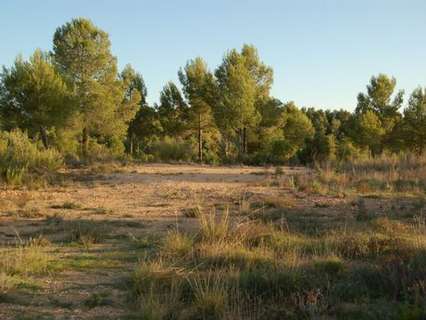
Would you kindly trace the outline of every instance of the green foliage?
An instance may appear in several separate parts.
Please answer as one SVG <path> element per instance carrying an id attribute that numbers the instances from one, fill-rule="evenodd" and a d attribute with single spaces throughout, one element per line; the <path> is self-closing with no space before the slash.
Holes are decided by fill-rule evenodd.
<path id="1" fill-rule="evenodd" d="M 378 115 L 381 121 L 390 120 L 386 125 L 386 129 L 390 130 L 393 124 L 393 121 L 399 117 L 398 111 L 402 104 L 404 91 L 399 91 L 392 100 L 392 98 L 396 85 L 396 78 L 390 78 L 384 74 L 380 74 L 376 77 L 372 76 L 370 83 L 367 87 L 367 95 L 360 93 L 358 96 L 358 104 L 356 109 L 356 113 L 364 113 L 368 111 L 372 111 Z"/>
<path id="2" fill-rule="evenodd" d="M 291 159 L 300 150 L 304 148 L 306 141 L 312 137 L 314 133 L 314 129 L 310 120 L 310 119 L 291 102 L 285 105 L 282 114 L 282 138 L 272 141 L 271 153 L 278 160 L 282 162 Z"/>
<path id="3" fill-rule="evenodd" d="M 370 149 L 373 154 L 377 154 L 381 153 L 386 132 L 382 125 L 379 117 L 372 111 L 369 110 L 364 113 L 360 114 L 357 118 L 357 130 L 358 134 L 356 140 L 361 146 L 366 146 Z"/>
<path id="4" fill-rule="evenodd" d="M 337 146 L 336 153 L 338 159 L 344 161 L 348 161 L 356 159 L 362 157 L 363 153 L 361 149 L 354 145 L 350 139 L 346 138 L 345 138 L 340 141 L 339 141 Z"/>
<path id="5" fill-rule="evenodd" d="M 408 107 L 404 111 L 404 117 L 402 123 L 402 129 L 401 135 L 404 143 L 407 148 L 414 152 L 418 154 L 422 154 L 426 148 L 426 89 L 417 88 L 412 94 L 409 100 Z"/>
<path id="6" fill-rule="evenodd" d="M 160 140 L 153 143 L 150 148 L 149 153 L 153 155 L 156 160 L 165 162 L 172 161 L 185 161 L 189 162 L 195 158 L 195 154 L 194 149 L 190 141 L 186 141 L 180 138 L 175 138 L 166 136 Z"/>
<path id="7" fill-rule="evenodd" d="M 164 135 L 177 136 L 182 136 L 186 130 L 188 117 L 188 107 L 183 98 L 179 90 L 176 85 L 172 82 L 168 82 L 164 87 L 160 94 L 160 104 L 158 107 L 158 113 L 161 125 L 164 131 Z"/>
<path id="8" fill-rule="evenodd" d="M 303 163 L 314 163 L 321 164 L 331 160 L 335 160 L 336 154 L 336 140 L 338 137 L 343 140 L 344 136 L 340 131 L 340 120 L 337 118 L 338 114 L 332 115 L 334 114 L 327 113 L 322 110 L 315 110 L 312 108 L 302 110 L 310 120 L 313 126 L 314 133 L 307 137 L 305 141 L 306 147 L 298 150 L 298 156 Z"/>
<path id="9" fill-rule="evenodd" d="M 240 156 L 247 153 L 248 140 L 247 139 L 247 131 L 257 126 L 260 121 L 260 115 L 256 104 L 263 98 L 267 97 L 272 80 L 272 71 L 258 60 L 257 50 L 254 47 L 245 45 L 240 53 L 235 49 L 228 52 L 223 59 L 222 63 L 217 69 L 215 73 L 217 79 L 219 92 L 219 101 L 216 107 L 215 113 L 215 117 L 225 141 L 225 155 L 228 156 L 228 146 L 230 141 L 236 141 L 237 149 Z"/>
<path id="10" fill-rule="evenodd" d="M 311 122 L 309 118 L 292 103 L 288 103 L 290 104 L 285 105 L 283 114 L 284 120 L 284 128 L 283 126 L 284 136 L 285 140 L 294 147 L 295 151 L 304 146 L 305 140 L 312 137 L 314 133 L 314 129 Z"/>
<path id="11" fill-rule="evenodd" d="M 37 49 L 29 61 L 25 61 L 19 56 L 11 69 L 5 68 L 1 77 L 2 85 L 2 93 L 0 106 L 0 111 L 5 119 L 9 119 L 6 128 L 11 129 L 18 127 L 29 132 L 32 137 L 40 134 L 46 149 L 49 145 L 46 131 L 52 128 L 62 128 L 69 125 L 70 117 L 74 116 L 75 106 L 71 92 L 65 82 L 55 69 L 50 60 L 49 55 L 44 53 Z"/>
<path id="12" fill-rule="evenodd" d="M 62 166 L 63 162 L 62 156 L 55 149 L 44 149 L 38 144 L 30 140 L 27 135 L 18 130 L 10 132 L 0 132 L 0 174 L 2 179 L 7 183 L 15 185 L 21 184 L 25 182 L 30 182 L 38 178 L 49 178 Z"/>
<path id="13" fill-rule="evenodd" d="M 8 131 L 18 128 L 28 133 L 31 139 L 40 139 L 45 148 L 54 147 L 70 162 L 123 158 L 125 152 L 144 161 L 195 161 L 211 163 L 230 163 L 241 162 L 253 164 L 280 163 L 325 164 L 331 162 L 352 160 L 370 153 L 375 157 L 385 152 L 411 151 L 419 155 L 423 153 L 426 146 L 425 90 L 418 88 L 412 93 L 406 109 L 401 113 L 404 91 L 396 91 L 396 79 L 383 74 L 371 77 L 365 93 L 358 94 L 356 110 L 352 113 L 344 110 L 333 111 L 309 108 L 299 110 L 293 102 L 283 103 L 270 95 L 274 71 L 262 61 L 256 48 L 246 44 L 239 50 L 233 49 L 226 52 L 220 64 L 212 73 L 201 56 L 190 60 L 178 72 L 181 88 L 169 81 L 162 89 L 159 104 L 148 105 L 147 92 L 143 77 L 128 64 L 119 73 L 116 60 L 111 51 L 109 35 L 85 18 L 76 18 L 59 27 L 53 35 L 53 51 L 47 54 L 37 49 L 27 62 L 19 56 L 11 68 L 4 68 L 0 78 L 0 128 Z M 10 180 L 22 180 L 23 172 L 11 167 L 7 174 Z"/>
<path id="14" fill-rule="evenodd" d="M 367 87 L 367 94 L 360 93 L 358 96 L 358 104 L 355 112 L 357 116 L 357 125 L 356 129 L 353 133 L 353 137 L 356 142 L 358 133 L 362 135 L 357 142 L 362 146 L 368 146 L 374 154 L 381 153 L 385 147 L 391 147 L 392 142 L 390 139 L 392 132 L 401 120 L 401 115 L 398 110 L 402 107 L 404 91 L 400 91 L 392 98 L 396 85 L 396 79 L 380 73 L 377 77 L 372 76 L 370 83 Z"/>
<path id="15" fill-rule="evenodd" d="M 130 123 L 129 130 L 132 136 L 132 141 L 136 143 L 134 153 L 137 157 L 149 151 L 149 147 L 154 143 L 160 139 L 164 132 L 159 113 L 153 108 L 146 105 L 141 106 L 132 122 Z"/>
<path id="16" fill-rule="evenodd" d="M 27 276 L 33 274 L 46 274 L 52 269 L 51 262 L 53 260 L 51 255 L 47 253 L 45 249 L 41 246 L 36 244 L 31 244 L 27 246 L 0 250 L 0 268 L 3 274 L 10 276 Z"/>
<path id="17" fill-rule="evenodd" d="M 212 108 L 215 101 L 216 87 L 212 74 L 208 71 L 206 63 L 200 58 L 197 58 L 188 62 L 184 69 L 179 71 L 179 77 L 183 86 L 184 92 L 190 106 L 187 110 L 187 116 L 188 122 L 187 129 L 191 131 L 197 138 L 198 142 L 198 159 L 201 163 L 203 160 L 205 145 L 204 141 L 206 133 L 210 138 L 218 135 L 217 134 L 216 125 L 214 121 Z"/>
<path id="18" fill-rule="evenodd" d="M 90 136 L 102 137 L 106 140 L 114 136 L 123 139 L 127 131 L 129 123 L 134 117 L 143 92 L 138 92 L 143 89 L 140 78 L 130 67 L 126 67 L 121 76 L 121 82 L 117 75 L 116 59 L 111 53 L 111 44 L 107 33 L 99 29 L 90 21 L 79 17 L 67 23 L 56 30 L 53 42 L 53 55 L 56 66 L 63 76 L 74 87 L 78 107 L 78 111 L 81 116 L 79 123 L 82 130 L 81 140 L 83 156 L 88 157 Z"/>

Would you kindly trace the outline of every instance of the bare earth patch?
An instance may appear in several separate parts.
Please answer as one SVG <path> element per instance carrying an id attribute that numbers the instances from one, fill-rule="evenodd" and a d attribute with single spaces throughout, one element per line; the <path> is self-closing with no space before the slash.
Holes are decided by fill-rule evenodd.
<path id="1" fill-rule="evenodd" d="M 188 213 L 197 208 L 220 211 L 227 207 L 234 219 L 245 219 L 245 211 L 274 214 L 274 210 L 285 210 L 287 227 L 296 230 L 301 223 L 307 225 L 312 224 L 312 233 L 356 220 L 362 210 L 373 211 L 376 215 L 413 210 L 416 205 L 412 200 L 369 198 L 360 203 L 354 197 L 337 195 L 324 195 L 297 190 L 291 183 L 291 177 L 309 174 L 306 168 L 284 168 L 282 174 L 276 175 L 273 168 L 247 167 L 217 167 L 190 165 L 161 165 L 126 166 L 113 173 L 90 174 L 87 170 L 73 170 L 70 174 L 73 180 L 67 181 L 61 186 L 50 187 L 42 190 L 0 190 L 0 250 L 15 250 L 30 243 L 49 255 L 49 266 L 45 272 L 31 274 L 9 272 L 7 286 L 2 287 L 0 276 L 0 319 L 132 319 L 134 307 L 128 297 L 130 275 L 136 263 L 143 259 L 151 243 L 169 231 L 177 228 L 189 231 L 198 229 L 197 221 Z"/>

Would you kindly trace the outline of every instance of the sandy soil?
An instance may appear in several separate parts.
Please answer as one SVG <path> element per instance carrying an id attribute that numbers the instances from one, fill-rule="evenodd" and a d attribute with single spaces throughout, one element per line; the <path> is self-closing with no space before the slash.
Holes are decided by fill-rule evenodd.
<path id="1" fill-rule="evenodd" d="M 222 208 L 229 205 L 234 215 L 238 213 L 245 201 L 252 203 L 268 203 L 268 206 L 286 207 L 301 216 L 308 213 L 329 224 L 344 217 L 353 218 L 353 199 L 332 196 L 306 195 L 291 189 L 283 183 L 289 176 L 309 173 L 304 168 L 284 168 L 284 174 L 275 177 L 273 168 L 245 167 L 217 167 L 189 165 L 162 165 L 125 166 L 113 173 L 96 173 L 80 170 L 68 172 L 69 177 L 62 186 L 51 187 L 40 190 L 0 190 L 0 249 L 42 235 L 52 242 L 52 255 L 65 266 L 46 276 L 37 277 L 37 289 L 21 288 L 0 296 L 0 319 L 129 319 L 133 307 L 128 300 L 129 287 L 128 282 L 132 270 L 139 259 L 144 259 L 131 241 L 149 235 L 158 236 L 176 227 L 195 230 L 197 226 L 196 219 L 186 217 L 185 212 L 199 206 L 207 210 L 213 207 Z M 67 245 L 65 241 L 67 234 L 61 226 L 62 221 L 90 221 L 108 229 L 105 240 L 88 248 Z M 392 205 L 388 200 L 368 199 L 368 205 L 378 210 L 387 210 Z"/>

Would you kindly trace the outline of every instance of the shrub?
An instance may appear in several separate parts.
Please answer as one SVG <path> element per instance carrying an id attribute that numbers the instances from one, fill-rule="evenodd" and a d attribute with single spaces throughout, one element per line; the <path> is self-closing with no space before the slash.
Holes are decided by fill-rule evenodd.
<path id="1" fill-rule="evenodd" d="M 107 161 L 126 159 L 125 148 L 124 144 L 120 138 L 116 136 L 111 137 L 106 137 L 95 139 L 89 139 L 88 160 L 95 162 L 96 160 L 101 161 Z"/>
<path id="2" fill-rule="evenodd" d="M 8 132 L 0 132 L 0 174 L 2 178 L 6 183 L 14 185 L 19 185 L 23 183 L 30 182 L 38 178 L 48 178 L 61 167 L 63 163 L 63 159 L 59 152 L 54 149 L 44 149 L 35 142 L 31 141 L 26 134 L 18 130 Z"/>
<path id="3" fill-rule="evenodd" d="M 193 156 L 193 152 L 191 143 L 180 139 L 176 139 L 171 137 L 166 136 L 163 140 L 153 143 L 151 148 L 151 152 L 157 160 L 164 161 L 188 161 L 192 160 Z"/>
<path id="4" fill-rule="evenodd" d="M 364 157 L 367 157 L 366 152 L 360 149 L 356 146 L 348 139 L 344 138 L 346 139 L 341 140 L 337 145 L 337 156 L 339 160 L 346 162 Z"/>
<path id="5" fill-rule="evenodd" d="M 60 205 L 52 205 L 51 208 L 56 209 L 67 209 L 71 210 L 76 209 L 80 209 L 81 207 L 81 205 L 77 203 L 68 201 L 67 201 Z"/>
<path id="6" fill-rule="evenodd" d="M 343 262 L 340 258 L 335 256 L 330 256 L 332 257 L 327 257 L 319 259 L 315 261 L 314 262 L 314 266 L 317 271 L 323 274 L 326 274 L 331 276 L 335 276 L 340 274 L 345 270 L 345 266 Z"/>

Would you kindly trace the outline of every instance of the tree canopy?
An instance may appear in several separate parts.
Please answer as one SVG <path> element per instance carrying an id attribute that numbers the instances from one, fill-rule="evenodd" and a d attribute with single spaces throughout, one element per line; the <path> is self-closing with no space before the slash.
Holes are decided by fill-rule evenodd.
<path id="1" fill-rule="evenodd" d="M 28 60 L 18 56 L 11 67 L 4 67 L 0 77 L 0 130 L 11 131 L 19 127 L 32 139 L 40 140 L 44 148 L 55 148 L 72 158 L 87 159 L 105 156 L 130 156 L 146 160 L 180 160 L 206 162 L 285 163 L 307 163 L 342 160 L 368 154 L 375 156 L 387 152 L 405 152 L 424 153 L 426 146 L 426 89 L 418 88 L 404 101 L 404 90 L 397 90 L 396 78 L 383 74 L 372 76 L 364 91 L 356 97 L 355 111 L 321 109 L 309 107 L 300 108 L 293 102 L 282 102 L 270 94 L 274 75 L 272 67 L 263 62 L 255 45 L 244 44 L 241 49 L 227 50 L 217 68 L 210 69 L 201 57 L 190 58 L 177 72 L 179 83 L 165 82 L 158 103 L 149 104 L 147 100 L 148 91 L 143 76 L 129 64 L 118 71 L 117 59 L 112 53 L 109 35 L 88 19 L 76 18 L 57 28 L 53 37 L 53 50 L 45 53 L 38 48 Z"/>

